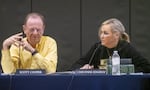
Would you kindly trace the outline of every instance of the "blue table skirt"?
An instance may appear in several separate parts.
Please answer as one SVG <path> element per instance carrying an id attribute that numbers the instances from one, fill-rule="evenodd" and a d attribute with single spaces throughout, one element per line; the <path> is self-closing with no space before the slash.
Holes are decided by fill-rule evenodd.
<path id="1" fill-rule="evenodd" d="M 0 78 L 0 90 L 150 90 L 150 75 L 125 75 L 117 76 L 107 75 L 103 75 L 91 74 L 93 75 L 85 74 L 81 74 L 83 75 L 77 74 L 52 74 L 48 75 L 1 75 Z"/>

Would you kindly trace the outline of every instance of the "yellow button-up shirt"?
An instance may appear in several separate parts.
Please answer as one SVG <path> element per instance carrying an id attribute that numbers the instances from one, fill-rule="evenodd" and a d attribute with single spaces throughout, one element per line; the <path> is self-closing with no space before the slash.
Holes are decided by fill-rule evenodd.
<path id="1" fill-rule="evenodd" d="M 42 36 L 40 42 L 37 44 L 35 49 L 39 52 L 37 53 L 36 54 L 32 56 L 32 54 L 28 51 L 24 49 L 21 47 L 17 47 L 13 45 L 11 46 L 10 50 L 2 50 L 2 57 L 1 62 L 2 68 L 4 73 L 8 74 L 15 73 L 16 71 L 16 69 L 42 69 L 46 70 L 47 73 L 51 73 L 56 72 L 57 62 L 57 45 L 55 40 L 50 37 L 46 36 Z M 27 40 L 26 38 L 23 39 Z"/>

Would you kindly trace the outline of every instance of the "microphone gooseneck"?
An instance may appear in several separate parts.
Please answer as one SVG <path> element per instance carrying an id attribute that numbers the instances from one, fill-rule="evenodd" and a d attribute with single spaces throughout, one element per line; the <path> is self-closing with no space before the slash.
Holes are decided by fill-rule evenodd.
<path id="1" fill-rule="evenodd" d="M 100 46 L 100 44 L 98 44 L 98 45 L 93 52 L 88 64 L 90 65 L 96 52 Z"/>

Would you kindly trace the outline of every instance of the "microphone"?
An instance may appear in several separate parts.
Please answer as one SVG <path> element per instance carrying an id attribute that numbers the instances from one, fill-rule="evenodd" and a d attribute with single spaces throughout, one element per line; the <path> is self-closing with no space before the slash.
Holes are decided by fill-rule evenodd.
<path id="1" fill-rule="evenodd" d="M 18 65 L 20 69 L 21 67 L 21 45 L 19 43 L 19 58 Z M 24 33 L 23 31 L 21 36 L 23 37 L 19 39 L 20 43 L 24 37 Z"/>
<path id="2" fill-rule="evenodd" d="M 88 64 L 90 65 L 96 52 L 100 46 L 100 44 L 98 44 L 94 51 L 95 52 L 93 52 Z"/>

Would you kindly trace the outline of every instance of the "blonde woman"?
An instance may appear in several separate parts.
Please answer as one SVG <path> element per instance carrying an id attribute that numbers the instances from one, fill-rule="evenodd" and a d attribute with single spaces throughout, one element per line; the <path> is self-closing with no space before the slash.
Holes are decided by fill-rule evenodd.
<path id="1" fill-rule="evenodd" d="M 146 59 L 130 44 L 130 40 L 128 35 L 125 31 L 125 29 L 123 25 L 119 20 L 115 18 L 112 18 L 107 20 L 102 23 L 99 29 L 98 35 L 100 40 L 101 41 L 93 45 L 89 51 L 88 51 L 86 55 L 82 57 L 72 66 L 72 70 L 77 69 L 93 69 L 98 68 L 99 65 L 102 59 L 106 59 L 111 58 L 112 54 L 114 50 L 117 50 L 120 56 L 120 58 L 131 58 L 133 63 L 135 67 L 135 72 L 142 72 L 147 73 L 145 72 L 150 72 L 150 64 L 147 59 Z"/>

